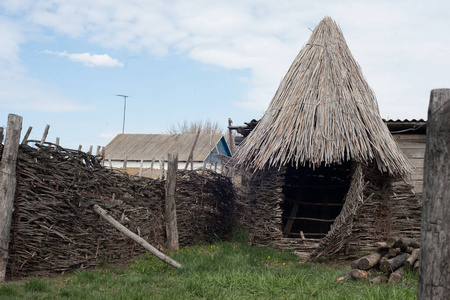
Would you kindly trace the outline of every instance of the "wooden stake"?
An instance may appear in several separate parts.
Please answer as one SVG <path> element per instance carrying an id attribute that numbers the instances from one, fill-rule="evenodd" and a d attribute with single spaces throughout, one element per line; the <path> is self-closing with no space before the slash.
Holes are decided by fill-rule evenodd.
<path id="1" fill-rule="evenodd" d="M 139 178 L 142 178 L 142 172 L 144 161 L 142 158 L 140 162 L 139 174 Z"/>
<path id="2" fill-rule="evenodd" d="M 101 153 L 103 154 L 101 154 L 102 160 L 102 165 L 104 168 L 105 164 L 105 147 L 102 147 Z"/>
<path id="3" fill-rule="evenodd" d="M 94 146 L 90 145 L 88 153 L 88 155 L 92 155 L 93 147 Z"/>
<path id="4" fill-rule="evenodd" d="M 56 137 L 56 139 L 55 144 L 59 146 L 60 142 L 60 138 L 58 137 Z"/>
<path id="5" fill-rule="evenodd" d="M 112 162 L 110 156 L 110 155 L 108 155 L 108 159 L 107 157 L 109 163 L 109 167 L 112 171 L 113 168 L 112 166 Z"/>
<path id="6" fill-rule="evenodd" d="M 16 186 L 16 164 L 20 139 L 20 135 L 22 127 L 22 117 L 13 114 L 9 114 L 8 117 L 5 142 L 0 167 L 0 248 L 0 282 L 4 282 L 5 278 L 8 258 L 12 216 Z"/>
<path id="7" fill-rule="evenodd" d="M 0 127 L 0 144 L 4 143 L 3 142 L 4 134 L 4 128 L 2 127 Z"/>
<path id="8" fill-rule="evenodd" d="M 99 156 L 101 147 L 102 146 L 98 145 L 96 151 L 96 156 Z"/>
<path id="9" fill-rule="evenodd" d="M 450 220 L 449 216 L 450 204 L 450 190 L 449 186 L 450 180 L 449 164 L 450 156 L 450 89 L 436 89 L 431 91 L 428 113 L 423 193 L 422 198 L 422 212 L 421 223 L 419 281 L 418 288 L 418 299 L 447 299 L 450 294 L 450 275 L 448 263 L 450 259 Z"/>
<path id="10" fill-rule="evenodd" d="M 150 178 L 153 178 L 153 171 L 155 160 L 155 158 L 153 158 L 151 163 L 150 172 Z"/>
<path id="11" fill-rule="evenodd" d="M 185 166 L 184 170 L 187 170 L 188 167 L 190 162 L 192 162 L 191 167 L 191 171 L 193 168 L 193 156 L 194 150 L 197 144 L 198 139 L 201 131 L 202 125 L 200 124 L 198 128 L 197 133 L 195 138 L 194 143 L 192 147 L 187 161 Z"/>
<path id="12" fill-rule="evenodd" d="M 44 146 L 43 145 L 47 137 L 49 131 L 50 125 L 47 124 L 45 129 L 44 132 L 43 136 L 40 143 L 40 146 Z"/>
<path id="13" fill-rule="evenodd" d="M 160 180 L 164 180 L 164 159 L 162 159 L 158 162 L 160 162 Z"/>
<path id="14" fill-rule="evenodd" d="M 229 148 L 232 155 L 234 152 L 234 143 L 232 135 L 232 129 L 229 128 Z M 230 123 L 232 123 L 230 117 L 229 120 L 229 126 L 233 125 Z"/>
<path id="15" fill-rule="evenodd" d="M 176 177 L 178 165 L 178 153 L 168 153 L 168 162 L 167 179 L 165 189 L 166 189 L 165 206 L 166 231 L 167 241 L 167 247 L 169 251 L 175 251 L 179 249 L 178 231 L 177 224 L 177 219 L 175 199 L 176 185 Z"/>
<path id="16" fill-rule="evenodd" d="M 127 169 L 127 156 L 125 156 L 123 164 L 123 169 L 122 173 L 125 174 Z"/>
<path id="17" fill-rule="evenodd" d="M 125 235 L 130 238 L 138 244 L 142 246 L 156 257 L 162 261 L 178 269 L 182 268 L 182 265 L 176 261 L 161 252 L 155 248 L 153 246 L 137 235 L 129 230 L 112 217 L 108 215 L 106 211 L 96 204 L 93 206 L 93 210 L 109 223 L 115 228 Z"/>
<path id="18" fill-rule="evenodd" d="M 79 145 L 78 150 L 78 151 L 82 151 L 82 145 Z"/>
<path id="19" fill-rule="evenodd" d="M 31 133 L 32 129 L 32 127 L 30 126 L 27 131 L 23 139 L 21 144 L 24 145 L 26 145 L 29 137 Z"/>

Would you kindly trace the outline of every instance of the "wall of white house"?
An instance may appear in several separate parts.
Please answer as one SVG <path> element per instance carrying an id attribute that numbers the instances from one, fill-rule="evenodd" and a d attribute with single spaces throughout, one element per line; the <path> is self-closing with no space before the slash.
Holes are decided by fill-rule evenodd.
<path id="1" fill-rule="evenodd" d="M 108 168 L 112 167 L 116 169 L 123 169 L 124 161 L 120 160 L 111 160 L 111 166 L 109 160 L 104 160 L 103 165 Z M 135 168 L 139 169 L 141 166 L 141 161 L 130 160 L 132 161 L 127 161 L 127 168 Z M 193 166 L 194 170 L 198 169 L 202 169 L 204 164 L 203 162 L 194 162 Z M 143 161 L 143 169 L 150 169 L 152 161 Z M 156 159 L 152 168 L 160 170 L 161 166 L 160 162 Z M 187 161 L 178 161 L 178 169 L 184 169 Z M 209 169 L 211 168 L 214 169 L 214 165 L 207 163 L 206 168 Z M 164 163 L 164 169 L 167 170 L 168 166 L 167 160 Z M 220 173 L 221 164 L 217 164 L 217 169 Z M 189 165 L 188 169 L 190 170 L 191 166 Z"/>

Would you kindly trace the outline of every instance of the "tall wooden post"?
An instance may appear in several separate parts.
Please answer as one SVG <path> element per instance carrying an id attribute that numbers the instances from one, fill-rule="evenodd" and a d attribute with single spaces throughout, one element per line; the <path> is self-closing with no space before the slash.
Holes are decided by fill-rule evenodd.
<path id="1" fill-rule="evenodd" d="M 228 125 L 229 133 L 228 131 L 229 137 L 229 148 L 232 155 L 234 154 L 234 142 L 232 133 L 232 129 L 230 128 L 232 124 L 232 121 L 229 117 L 228 121 L 229 127 Z"/>
<path id="2" fill-rule="evenodd" d="M 5 142 L 0 167 L 0 282 L 4 282 L 5 278 L 8 258 L 8 254 L 13 207 L 16 187 L 16 166 L 18 151 L 20 140 L 20 135 L 22 127 L 22 117 L 13 114 L 9 114 L 8 119 Z"/>
<path id="3" fill-rule="evenodd" d="M 168 153 L 168 166 L 166 183 L 165 190 L 166 194 L 165 201 L 165 214 L 166 224 L 167 246 L 169 251 L 174 251 L 178 250 L 179 246 L 176 209 L 175 199 L 176 185 L 176 176 L 178 164 L 178 153 Z"/>
<path id="4" fill-rule="evenodd" d="M 450 270 L 449 266 L 450 256 L 450 153 L 450 89 L 436 89 L 431 91 L 428 113 L 423 193 L 422 202 L 421 234 L 418 299 L 450 299 Z"/>

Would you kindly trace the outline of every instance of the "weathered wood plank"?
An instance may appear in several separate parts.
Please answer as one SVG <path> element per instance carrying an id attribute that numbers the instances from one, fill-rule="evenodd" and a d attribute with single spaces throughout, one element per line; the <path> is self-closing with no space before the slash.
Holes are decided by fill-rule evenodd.
<path id="1" fill-rule="evenodd" d="M 22 127 L 22 117 L 13 114 L 9 114 L 8 117 L 4 147 L 0 167 L 0 249 L 0 282 L 4 282 L 5 278 L 8 259 L 12 215 L 16 188 L 16 164 L 20 139 L 20 135 Z"/>
<path id="2" fill-rule="evenodd" d="M 418 295 L 418 299 L 448 299 L 450 295 L 450 274 L 448 264 L 450 260 L 450 220 L 449 216 L 450 210 L 450 174 L 449 170 L 450 152 L 450 89 L 436 89 L 431 91 L 428 113 L 427 136 L 425 160 L 425 170 L 422 206 L 420 257 Z"/>
<path id="3" fill-rule="evenodd" d="M 175 251 L 179 249 L 179 242 L 177 222 L 177 218 L 175 198 L 176 188 L 176 175 L 178 167 L 178 153 L 168 153 L 168 162 L 167 177 L 165 189 L 166 189 L 165 206 L 166 233 L 167 239 L 167 247 L 169 251 Z"/>

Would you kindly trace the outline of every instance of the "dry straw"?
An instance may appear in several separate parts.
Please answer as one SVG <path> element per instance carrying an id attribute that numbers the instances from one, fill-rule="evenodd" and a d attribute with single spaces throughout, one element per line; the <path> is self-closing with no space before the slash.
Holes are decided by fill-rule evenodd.
<path id="1" fill-rule="evenodd" d="M 262 169 L 273 166 L 278 167 L 289 164 L 315 167 L 337 163 L 349 160 L 365 163 L 375 162 L 379 170 L 394 176 L 407 176 L 411 169 L 410 164 L 397 145 L 380 116 L 375 96 L 365 79 L 358 64 L 353 57 L 338 26 L 330 17 L 325 17 L 314 30 L 310 39 L 297 56 L 282 81 L 263 118 L 243 143 L 237 156 L 238 162 L 246 168 Z"/>

